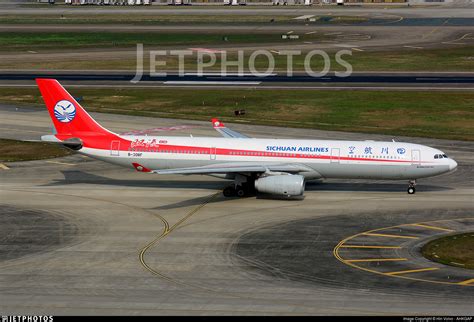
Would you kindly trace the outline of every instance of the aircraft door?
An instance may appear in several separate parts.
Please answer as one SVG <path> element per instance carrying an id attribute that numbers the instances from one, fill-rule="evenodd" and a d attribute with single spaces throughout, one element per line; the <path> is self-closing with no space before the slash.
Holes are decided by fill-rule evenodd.
<path id="1" fill-rule="evenodd" d="M 412 160 L 412 164 L 415 165 L 419 165 L 421 162 L 420 150 L 412 150 L 411 152 Z"/>
<path id="2" fill-rule="evenodd" d="M 215 147 L 211 147 L 210 150 L 210 160 L 216 160 L 216 149 Z"/>
<path id="3" fill-rule="evenodd" d="M 333 163 L 340 163 L 340 149 L 338 148 L 333 148 L 331 149 L 331 153 L 330 162 Z"/>
<path id="4" fill-rule="evenodd" d="M 110 155 L 113 156 L 119 156 L 120 146 L 120 141 L 115 140 L 111 142 Z"/>

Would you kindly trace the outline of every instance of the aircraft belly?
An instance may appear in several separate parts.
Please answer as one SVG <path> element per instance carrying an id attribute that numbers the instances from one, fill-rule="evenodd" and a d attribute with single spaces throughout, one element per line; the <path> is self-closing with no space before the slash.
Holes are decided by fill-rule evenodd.
<path id="1" fill-rule="evenodd" d="M 370 179 L 405 179 L 405 166 L 395 165 L 385 165 L 363 164 L 350 164 L 333 163 L 329 164 L 316 164 L 311 166 L 325 178 Z"/>

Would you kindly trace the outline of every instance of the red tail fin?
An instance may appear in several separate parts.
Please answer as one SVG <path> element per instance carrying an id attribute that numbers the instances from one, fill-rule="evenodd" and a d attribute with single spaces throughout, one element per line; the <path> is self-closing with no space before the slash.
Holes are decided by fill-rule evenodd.
<path id="1" fill-rule="evenodd" d="M 85 136 L 110 135 L 115 135 L 99 125 L 63 87 L 55 79 L 36 79 L 36 81 L 56 130 L 58 136 L 63 139 L 69 137 L 76 137 L 80 138 Z"/>

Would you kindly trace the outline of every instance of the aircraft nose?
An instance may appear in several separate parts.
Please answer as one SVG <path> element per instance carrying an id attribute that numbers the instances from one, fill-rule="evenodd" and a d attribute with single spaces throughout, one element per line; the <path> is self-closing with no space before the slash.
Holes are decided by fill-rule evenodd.
<path id="1" fill-rule="evenodd" d="M 456 169 L 457 167 L 457 162 L 452 159 L 450 159 L 449 162 L 449 169 L 450 171 Z"/>

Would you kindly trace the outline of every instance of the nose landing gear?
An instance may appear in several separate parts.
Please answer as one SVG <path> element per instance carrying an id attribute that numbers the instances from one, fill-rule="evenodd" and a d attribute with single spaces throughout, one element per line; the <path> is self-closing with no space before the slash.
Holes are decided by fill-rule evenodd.
<path id="1" fill-rule="evenodd" d="M 416 184 L 416 181 L 415 180 L 411 180 L 410 179 L 409 184 L 407 191 L 408 194 L 415 194 L 416 190 L 415 188 Z"/>

